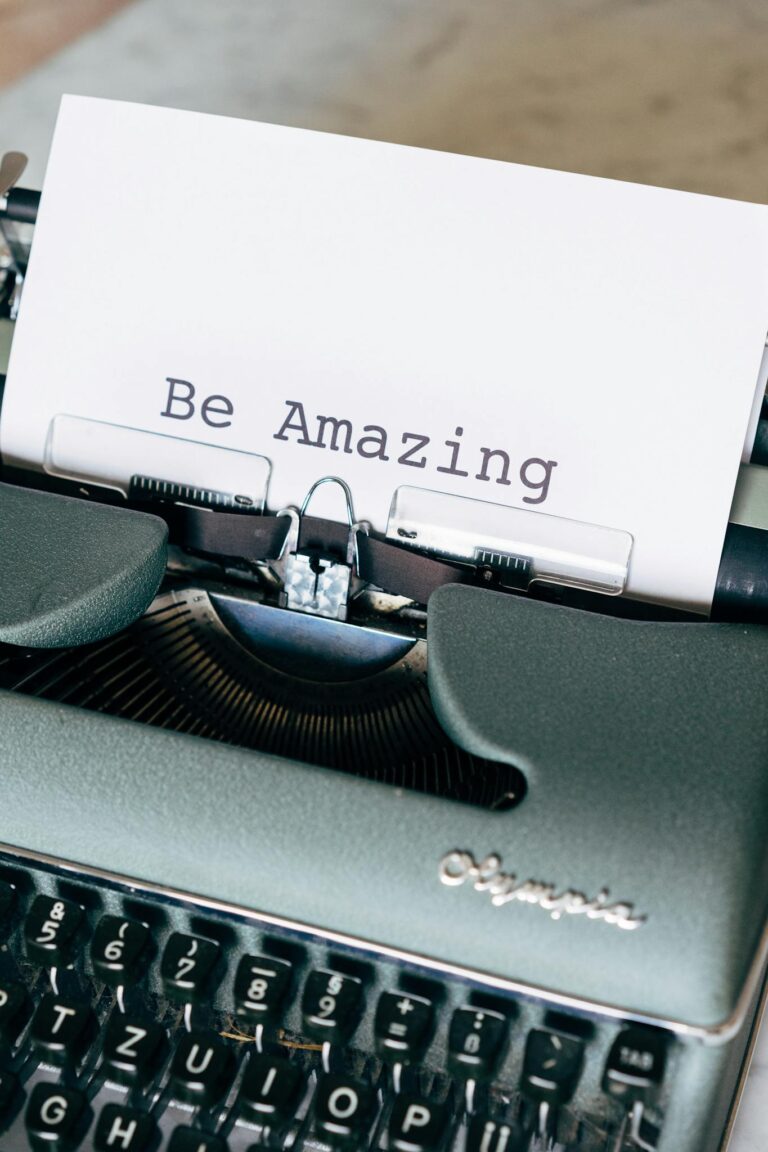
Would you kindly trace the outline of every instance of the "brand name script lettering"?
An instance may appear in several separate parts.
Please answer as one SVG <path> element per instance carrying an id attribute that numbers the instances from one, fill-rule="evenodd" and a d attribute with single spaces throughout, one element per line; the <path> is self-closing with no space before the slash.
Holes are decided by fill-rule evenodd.
<path id="1" fill-rule="evenodd" d="M 495 907 L 516 901 L 537 906 L 557 921 L 564 915 L 583 915 L 589 920 L 598 920 L 625 930 L 635 930 L 645 922 L 646 917 L 634 915 L 634 905 L 623 902 L 611 902 L 608 889 L 602 889 L 596 897 L 590 899 L 583 893 L 573 889 L 560 890 L 553 884 L 532 879 L 519 879 L 515 874 L 502 871 L 502 859 L 496 854 L 487 855 L 479 864 L 471 852 L 454 850 L 443 856 L 439 866 L 439 880 L 448 887 L 470 884 L 477 892 L 486 892 Z"/>

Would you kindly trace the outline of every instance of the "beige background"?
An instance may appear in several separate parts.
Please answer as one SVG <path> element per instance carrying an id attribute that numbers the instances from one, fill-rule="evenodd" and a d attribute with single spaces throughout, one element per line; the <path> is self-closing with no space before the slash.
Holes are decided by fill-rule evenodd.
<path id="1" fill-rule="evenodd" d="M 18 79 L 0 95 L 0 145 L 30 147 L 39 179 L 59 93 L 64 89 L 192 107 L 757 200 L 768 200 L 768 0 L 218 0 L 65 0 L 0 0 L 0 82 Z M 68 36 L 76 42 L 29 73 L 27 69 Z M 122 7 L 117 16 L 82 38 L 81 29 Z"/>

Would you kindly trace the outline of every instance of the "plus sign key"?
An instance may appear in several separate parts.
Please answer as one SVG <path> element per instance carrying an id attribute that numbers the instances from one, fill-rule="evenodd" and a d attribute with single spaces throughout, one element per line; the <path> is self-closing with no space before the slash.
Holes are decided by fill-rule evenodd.
<path id="1" fill-rule="evenodd" d="M 419 1060 L 426 1050 L 431 1039 L 434 1027 L 434 1004 L 425 998 L 396 992 L 384 992 L 378 1002 L 374 1024 L 374 1032 L 377 1048 L 381 1056 L 402 1063 L 410 1063 Z"/>

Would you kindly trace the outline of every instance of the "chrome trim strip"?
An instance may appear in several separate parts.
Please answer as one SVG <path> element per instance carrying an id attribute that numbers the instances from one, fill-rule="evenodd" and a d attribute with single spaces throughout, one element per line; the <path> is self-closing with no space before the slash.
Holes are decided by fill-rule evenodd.
<path id="1" fill-rule="evenodd" d="M 629 1010 L 523 983 L 407 951 L 272 914 L 260 912 L 219 899 L 194 894 L 152 882 L 132 878 L 93 866 L 81 864 L 0 842 L 0 852 L 8 856 L 111 883 L 138 893 L 152 894 L 176 901 L 191 903 L 209 911 L 231 915 L 283 930 L 318 937 L 331 943 L 379 955 L 401 963 L 413 964 L 445 976 L 482 984 L 497 991 L 544 1001 L 557 1007 L 623 1021 L 629 1020 L 667 1029 L 682 1037 L 710 1044 L 722 1044 L 732 1040 L 745 1023 L 750 1006 L 761 983 L 768 958 L 768 923 L 764 929 L 759 946 L 733 1013 L 718 1025 L 706 1027 Z"/>

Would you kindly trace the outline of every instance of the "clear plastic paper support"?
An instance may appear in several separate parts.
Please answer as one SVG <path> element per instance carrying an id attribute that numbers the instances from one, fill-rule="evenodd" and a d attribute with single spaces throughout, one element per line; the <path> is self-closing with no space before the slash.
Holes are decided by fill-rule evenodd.
<path id="1" fill-rule="evenodd" d="M 394 542 L 423 550 L 447 558 L 509 570 L 512 565 L 524 574 L 524 582 L 545 581 L 612 595 L 620 595 L 626 587 L 633 542 L 633 536 L 626 531 L 553 516 L 535 510 L 510 507 L 408 486 L 397 488 L 391 505 L 386 535 Z"/>

